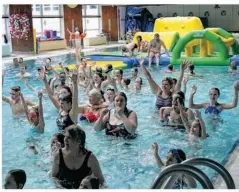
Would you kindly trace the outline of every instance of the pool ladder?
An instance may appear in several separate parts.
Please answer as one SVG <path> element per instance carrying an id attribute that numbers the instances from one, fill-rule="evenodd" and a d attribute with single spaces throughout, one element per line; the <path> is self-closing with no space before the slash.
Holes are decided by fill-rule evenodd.
<path id="1" fill-rule="evenodd" d="M 225 182 L 228 189 L 236 189 L 235 186 L 233 179 L 229 173 L 222 165 L 215 161 L 210 159 L 204 158 L 194 158 L 181 162 L 183 163 L 171 165 L 166 168 L 162 171 L 161 171 L 159 175 L 152 184 L 151 189 L 171 189 L 175 182 L 178 177 L 178 174 L 185 174 L 190 176 L 197 180 L 201 185 L 204 189 L 214 189 L 214 187 L 207 175 L 198 168 L 197 168 L 193 166 L 200 165 L 205 166 L 210 168 L 217 172 L 221 175 Z"/>

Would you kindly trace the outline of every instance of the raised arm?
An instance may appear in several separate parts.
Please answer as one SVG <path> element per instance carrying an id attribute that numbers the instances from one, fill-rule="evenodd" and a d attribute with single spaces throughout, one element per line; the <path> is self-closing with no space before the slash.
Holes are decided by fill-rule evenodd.
<path id="1" fill-rule="evenodd" d="M 44 123 L 43 109 L 42 98 L 43 94 L 42 92 L 38 92 L 39 104 L 39 109 L 38 107 L 39 115 L 39 121 L 38 132 L 40 133 L 44 133 L 45 121 Z"/>
<path id="2" fill-rule="evenodd" d="M 100 131 L 104 129 L 106 124 L 107 120 L 109 120 L 109 115 L 110 111 L 107 109 L 102 109 L 100 113 L 100 116 L 94 124 L 94 130 L 96 131 Z"/>
<path id="3" fill-rule="evenodd" d="M 201 118 L 201 114 L 199 110 L 195 110 L 196 119 L 197 118 L 198 118 L 201 128 L 201 138 L 204 139 L 207 137 L 206 128 L 205 122 L 204 121 L 202 117 Z"/>
<path id="4" fill-rule="evenodd" d="M 29 112 L 28 114 L 28 108 L 22 93 L 20 92 L 21 103 L 22 102 L 24 108 L 24 112 L 29 123 L 30 125 L 31 123 L 28 116 Z"/>
<path id="5" fill-rule="evenodd" d="M 78 76 L 78 72 L 79 64 L 74 70 L 72 74 L 73 88 L 72 106 L 72 108 L 70 112 L 70 116 L 73 121 L 73 122 L 77 124 L 78 112 L 78 87 L 77 82 Z"/>
<path id="6" fill-rule="evenodd" d="M 162 168 L 160 167 L 164 166 L 164 164 L 161 159 L 158 153 L 158 145 L 156 142 L 152 145 L 154 152 L 154 157 L 156 161 L 159 168 Z"/>
<path id="7" fill-rule="evenodd" d="M 50 86 L 47 81 L 45 71 L 41 71 L 41 77 L 44 83 L 49 97 L 52 102 L 57 109 L 58 111 L 60 108 L 60 104 L 58 100 L 54 97 L 53 92 L 50 87 Z"/>
<path id="8" fill-rule="evenodd" d="M 186 76 L 188 77 L 185 77 L 183 81 L 183 86 L 184 84 L 183 89 L 184 95 L 186 95 L 187 85 L 188 80 L 189 82 L 190 76 Z"/>
<path id="9" fill-rule="evenodd" d="M 192 86 L 189 100 L 189 108 L 195 109 L 199 109 L 204 108 L 205 104 L 206 103 L 198 104 L 194 104 L 193 99 L 195 92 L 196 94 L 197 88 L 194 84 L 193 87 Z"/>
<path id="10" fill-rule="evenodd" d="M 176 84 L 173 92 L 175 93 L 181 91 L 181 86 L 182 82 L 185 69 L 187 68 L 190 63 L 191 62 L 184 60 L 186 61 L 182 61 L 180 67 L 180 73 Z"/>
<path id="11" fill-rule="evenodd" d="M 234 93 L 233 102 L 230 104 L 221 104 L 223 110 L 224 109 L 231 109 L 236 107 L 238 103 L 238 99 L 239 85 L 239 81 L 237 81 L 236 83 L 235 81 L 234 89 Z"/>
<path id="12" fill-rule="evenodd" d="M 187 116 L 184 111 L 183 107 L 178 99 L 177 98 L 177 102 L 180 112 L 180 116 L 182 120 L 184 126 L 187 132 L 190 133 L 190 130 L 191 126 L 188 120 Z"/>
<path id="13" fill-rule="evenodd" d="M 143 73 L 148 81 L 151 89 L 151 92 L 157 96 L 158 96 L 161 91 L 162 93 L 162 88 L 161 90 L 160 86 L 157 85 L 148 71 L 144 65 L 144 58 L 141 58 L 140 61 L 140 65 L 143 72 Z"/>

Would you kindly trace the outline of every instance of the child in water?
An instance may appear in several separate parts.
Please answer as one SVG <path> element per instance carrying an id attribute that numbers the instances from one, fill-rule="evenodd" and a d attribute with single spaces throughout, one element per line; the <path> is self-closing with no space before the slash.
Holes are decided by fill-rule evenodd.
<path id="1" fill-rule="evenodd" d="M 26 174 L 24 170 L 20 169 L 13 169 L 15 170 L 10 170 L 7 175 L 5 179 L 5 181 L 4 188 L 7 189 L 23 189 L 24 186 L 26 182 Z"/>
<path id="2" fill-rule="evenodd" d="M 152 145 L 154 152 L 154 156 L 156 161 L 158 165 L 158 167 L 166 167 L 170 165 L 180 163 L 186 160 L 186 154 L 180 149 L 171 149 L 167 154 L 166 158 L 166 162 L 164 164 L 160 157 L 158 153 L 158 145 L 159 144 L 155 143 Z M 196 183 L 194 179 L 192 177 L 186 176 L 183 174 L 181 175 L 177 175 L 178 178 L 177 178 L 175 183 L 174 184 L 173 189 L 179 189 L 184 187 L 189 188 L 196 188 Z"/>
<path id="3" fill-rule="evenodd" d="M 93 175 L 91 175 L 86 177 L 81 181 L 81 183 L 79 189 L 99 189 L 99 179 Z"/>

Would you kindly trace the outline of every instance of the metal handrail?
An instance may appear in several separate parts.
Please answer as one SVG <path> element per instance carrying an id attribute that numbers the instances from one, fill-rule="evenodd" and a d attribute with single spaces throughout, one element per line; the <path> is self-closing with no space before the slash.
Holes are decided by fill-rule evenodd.
<path id="1" fill-rule="evenodd" d="M 174 164 L 167 167 L 162 171 L 161 172 L 154 182 L 151 187 L 151 189 L 160 189 L 164 183 L 167 178 L 168 180 L 168 177 L 177 174 L 185 174 L 194 178 L 201 184 L 204 189 L 214 189 L 214 188 L 210 180 L 205 173 L 204 173 L 199 169 L 190 165 L 186 164 Z"/>
<path id="2" fill-rule="evenodd" d="M 234 181 L 232 177 L 228 171 L 222 165 L 215 161 L 210 159 L 204 158 L 193 158 L 182 162 L 181 164 L 198 165 L 203 165 L 211 168 L 216 171 L 221 175 L 224 180 L 226 184 L 228 189 L 236 189 Z"/>

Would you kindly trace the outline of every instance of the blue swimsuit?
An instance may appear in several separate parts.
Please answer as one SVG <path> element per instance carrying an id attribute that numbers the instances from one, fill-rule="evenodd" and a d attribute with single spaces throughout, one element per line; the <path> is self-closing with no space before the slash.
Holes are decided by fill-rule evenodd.
<path id="1" fill-rule="evenodd" d="M 217 108 L 216 106 L 208 106 L 205 110 L 205 114 L 210 114 L 219 115 L 220 113 L 220 112 Z"/>

